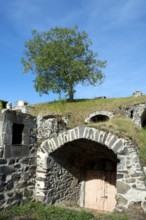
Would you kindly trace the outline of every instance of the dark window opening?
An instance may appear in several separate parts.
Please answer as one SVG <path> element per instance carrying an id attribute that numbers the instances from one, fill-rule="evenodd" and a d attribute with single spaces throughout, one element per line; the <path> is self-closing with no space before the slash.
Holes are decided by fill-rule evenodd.
<path id="1" fill-rule="evenodd" d="M 109 117 L 105 115 L 97 115 L 91 118 L 91 122 L 95 123 L 98 122 L 108 121 L 109 119 Z"/>
<path id="2" fill-rule="evenodd" d="M 145 130 L 146 128 L 146 118 L 144 121 L 143 119 L 142 126 Z"/>
<path id="3" fill-rule="evenodd" d="M 130 112 L 130 118 L 133 119 L 133 115 L 134 111 L 132 109 Z"/>
<path id="4" fill-rule="evenodd" d="M 13 126 L 12 142 L 13 146 L 15 144 L 21 145 L 22 143 L 22 135 L 24 127 L 24 125 L 22 124 L 18 124 L 14 123 Z"/>
<path id="5" fill-rule="evenodd" d="M 141 124 L 142 128 L 146 129 L 146 111 L 145 109 L 141 117 Z"/>

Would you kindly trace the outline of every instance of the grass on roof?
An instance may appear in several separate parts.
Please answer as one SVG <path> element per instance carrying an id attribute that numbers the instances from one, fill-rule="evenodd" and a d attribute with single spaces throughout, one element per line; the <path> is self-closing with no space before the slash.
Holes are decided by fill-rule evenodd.
<path id="1" fill-rule="evenodd" d="M 144 96 L 136 97 L 117 98 L 95 99 L 82 99 L 76 100 L 73 102 L 67 102 L 64 100 L 57 101 L 33 105 L 33 111 L 30 113 L 35 116 L 39 114 L 45 115 L 50 114 L 60 114 L 65 116 L 69 118 L 68 129 L 80 125 L 84 125 L 85 118 L 87 118 L 89 114 L 90 114 L 97 111 L 112 111 L 116 110 L 120 107 L 125 107 L 134 105 L 144 103 L 146 102 L 146 95 L 142 95 Z M 146 165 L 146 130 L 144 129 L 140 129 L 140 128 L 136 126 L 137 125 L 131 121 L 133 120 L 128 119 L 121 115 L 119 116 L 115 116 L 112 120 L 105 122 L 93 124 L 89 124 L 88 126 L 94 127 L 103 130 L 111 131 L 119 136 L 126 137 L 124 136 L 131 138 L 138 145 L 139 149 L 141 162 L 145 165 Z"/>

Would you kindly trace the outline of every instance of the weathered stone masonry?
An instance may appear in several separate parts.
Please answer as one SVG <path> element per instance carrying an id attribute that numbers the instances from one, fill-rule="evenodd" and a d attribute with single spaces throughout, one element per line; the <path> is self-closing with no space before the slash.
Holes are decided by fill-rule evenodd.
<path id="1" fill-rule="evenodd" d="M 81 127 L 77 127 L 67 131 L 63 133 L 58 135 L 56 138 L 52 138 L 47 140 L 43 142 L 37 153 L 37 166 L 35 194 L 37 200 L 43 201 L 46 203 L 51 203 L 48 190 L 49 190 L 48 183 L 53 184 L 57 179 L 50 181 L 48 178 L 48 170 L 52 168 L 48 162 L 49 155 L 66 144 L 76 140 L 82 139 L 89 140 L 99 143 L 107 147 L 107 149 L 111 149 L 117 156 L 119 160 L 117 167 L 117 184 L 116 182 L 117 190 L 117 202 L 116 209 L 120 210 L 124 207 L 127 208 L 133 202 L 141 202 L 142 207 L 145 209 L 146 203 L 146 191 L 144 181 L 144 176 L 143 171 L 138 158 L 138 153 L 136 148 L 130 140 L 126 140 L 121 138 L 119 138 L 111 133 L 100 131 L 93 128 Z M 68 200 L 68 198 L 73 201 L 74 194 L 72 198 L 71 194 L 67 199 L 64 194 L 63 200 Z M 56 203 L 59 196 L 58 196 L 56 190 Z M 70 180 L 70 184 L 73 182 L 73 176 Z M 62 191 L 62 195 L 65 191 L 65 187 Z M 80 196 L 78 193 L 78 200 L 80 200 Z M 72 190 L 68 192 L 72 194 Z M 83 203 L 80 201 L 80 205 Z"/>
<path id="2" fill-rule="evenodd" d="M 35 182 L 36 162 L 36 149 L 37 151 L 36 144 L 36 118 L 32 117 L 32 116 L 13 111 L 5 111 L 4 113 L 0 112 L 0 203 L 1 207 L 5 207 L 11 204 L 19 204 L 23 200 L 27 198 L 33 198 L 33 194 Z"/>
<path id="3" fill-rule="evenodd" d="M 35 117 L 15 111 L 6 111 L 0 114 L 0 199 L 0 203 L 1 207 L 5 207 L 11 204 L 18 204 L 23 200 L 28 199 L 35 199 L 47 204 L 51 204 L 64 202 L 76 204 L 82 207 L 84 206 L 84 185 L 85 179 L 84 174 L 85 170 L 97 167 L 96 162 L 103 158 L 111 160 L 116 164 L 117 177 L 116 184 L 117 191 L 116 200 L 117 201 L 115 209 L 120 210 L 129 206 L 134 202 L 140 203 L 142 208 L 146 211 L 146 189 L 144 181 L 144 172 L 139 160 L 139 156 L 136 145 L 130 140 L 126 138 L 121 138 L 111 133 L 87 127 L 81 126 L 65 131 L 65 122 L 61 119 L 57 119 L 53 116 Z"/>

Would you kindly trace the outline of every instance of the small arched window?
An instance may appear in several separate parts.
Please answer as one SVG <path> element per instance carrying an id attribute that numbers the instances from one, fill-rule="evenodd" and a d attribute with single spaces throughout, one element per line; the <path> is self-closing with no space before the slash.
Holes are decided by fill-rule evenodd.
<path id="1" fill-rule="evenodd" d="M 106 115 L 96 115 L 94 116 L 89 120 L 94 123 L 108 121 L 109 119 L 110 118 Z"/>

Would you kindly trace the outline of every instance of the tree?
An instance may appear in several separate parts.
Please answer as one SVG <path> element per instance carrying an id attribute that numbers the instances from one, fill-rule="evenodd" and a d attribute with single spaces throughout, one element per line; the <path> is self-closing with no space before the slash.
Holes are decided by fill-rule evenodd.
<path id="1" fill-rule="evenodd" d="M 36 90 L 40 94 L 46 93 L 47 95 L 49 91 L 60 94 L 63 92 L 67 93 L 70 101 L 73 101 L 75 90 L 75 86 L 79 83 L 86 85 L 95 85 L 103 82 L 104 76 L 101 69 L 105 67 L 106 61 L 96 60 L 97 54 L 88 48 L 92 43 L 89 39 L 86 32 L 79 32 L 77 26 L 71 28 L 53 28 L 46 32 L 39 33 L 38 31 L 34 30 L 32 32 L 33 38 L 25 42 L 24 56 L 22 59 L 22 63 L 24 67 L 23 73 L 31 71 L 37 75 L 34 81 L 34 86 Z"/>

